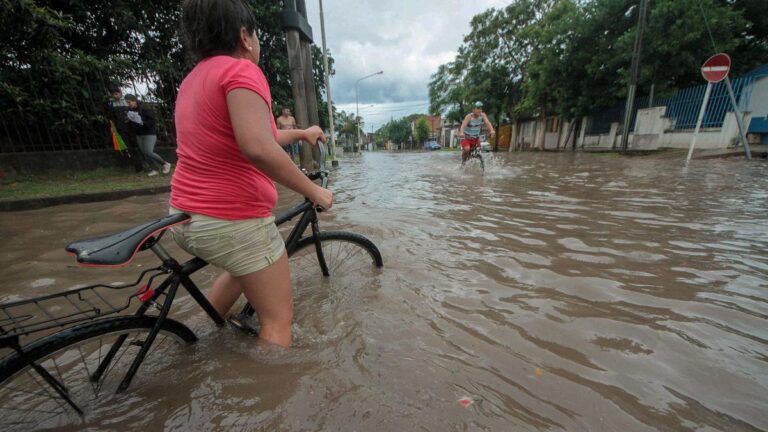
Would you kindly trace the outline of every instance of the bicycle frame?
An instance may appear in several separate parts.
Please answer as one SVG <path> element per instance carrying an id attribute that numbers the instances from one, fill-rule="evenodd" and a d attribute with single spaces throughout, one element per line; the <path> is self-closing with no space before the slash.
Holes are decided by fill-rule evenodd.
<path id="1" fill-rule="evenodd" d="M 151 237 L 141 246 L 141 250 L 150 249 L 163 263 L 158 269 L 163 271 L 157 274 L 170 273 L 155 289 L 151 287 L 154 277 L 143 287 L 139 297 L 142 303 L 133 315 L 143 317 L 152 306 L 159 310 L 156 323 L 143 342 L 140 349 L 117 389 L 118 393 L 126 391 L 152 345 L 169 313 L 179 287 L 181 285 L 214 322 L 219 327 L 227 322 L 221 317 L 190 277 L 194 273 L 208 265 L 206 261 L 196 256 L 182 264 L 174 259 L 159 242 L 164 233 L 160 233 L 157 237 Z M 279 226 L 300 215 L 301 217 L 285 241 L 286 250 L 289 254 L 296 250 L 298 242 L 302 239 L 307 228 L 311 226 L 311 234 L 315 240 L 316 250 L 323 275 L 328 277 L 329 271 L 322 250 L 319 234 L 318 211 L 308 199 L 304 202 L 277 216 L 275 222 Z M 38 364 L 29 360 L 30 365 L 56 392 L 65 402 L 81 415 L 82 411 L 69 396 L 65 386 Z M 127 339 L 127 335 L 121 335 L 115 342 L 90 377 L 91 382 L 98 382 L 113 360 L 115 356 Z M 327 187 L 328 178 L 324 163 L 325 153 L 323 146 L 319 144 L 321 158 L 320 170 L 316 173 L 307 176 L 312 180 L 321 179 L 323 188 Z M 11 336 L 0 340 L 2 346 L 8 346 L 15 350 L 23 359 L 27 357 L 19 342 L 19 336 Z M 165 296 L 163 303 L 157 303 L 161 296 Z M 244 311 L 253 309 L 248 304 Z M 142 294 L 149 294 L 148 298 Z"/>
<path id="2" fill-rule="evenodd" d="M 140 306 L 134 315 L 143 316 L 151 306 L 157 306 L 160 310 L 156 326 L 151 330 L 117 390 L 121 392 L 127 389 L 160 330 L 162 324 L 169 312 L 178 290 L 179 285 L 183 286 L 197 303 L 218 326 L 224 325 L 225 321 L 212 306 L 205 296 L 190 278 L 192 274 L 209 264 L 198 256 L 193 258 L 183 264 L 179 264 L 159 243 L 159 239 L 151 239 L 147 246 L 163 263 L 163 267 L 168 269 L 172 272 L 155 290 L 151 298 Z M 315 240 L 316 250 L 322 274 L 328 277 L 329 271 L 322 250 L 319 234 L 319 224 L 317 216 L 317 211 L 312 203 L 307 200 L 296 206 L 277 217 L 275 221 L 276 225 L 281 225 L 301 214 L 301 218 L 291 231 L 285 242 L 287 252 L 292 254 L 307 228 L 311 226 L 312 236 Z M 99 379 L 121 347 L 127 336 L 120 336 L 92 375 L 91 380 L 95 381 Z M 323 187 L 327 186 L 327 175 L 323 172 L 308 177 L 322 179 Z M 158 305 L 157 300 L 168 289 L 165 300 L 162 305 Z M 251 305 L 245 305 L 243 313 L 253 314 Z"/>

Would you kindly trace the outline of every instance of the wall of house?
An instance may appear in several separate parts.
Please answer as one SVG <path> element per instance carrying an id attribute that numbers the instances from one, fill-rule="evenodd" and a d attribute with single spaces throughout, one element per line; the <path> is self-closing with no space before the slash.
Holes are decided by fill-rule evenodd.
<path id="1" fill-rule="evenodd" d="M 637 134 L 630 133 L 628 148 L 632 150 L 655 150 L 668 148 L 677 149 L 687 149 L 690 145 L 694 134 L 694 130 L 677 130 L 671 129 L 671 123 L 669 119 L 663 116 L 664 112 L 663 107 L 658 107 L 640 110 L 636 127 Z M 723 149 L 739 145 L 739 134 L 737 121 L 734 112 L 729 112 L 726 116 L 722 128 L 711 128 L 701 129 L 697 138 L 695 148 L 699 150 L 710 149 Z M 606 150 L 617 148 L 620 144 L 619 123 L 612 123 L 609 134 L 585 135 L 583 146 L 585 150 Z M 745 123 L 749 124 L 751 114 L 746 114 Z"/>
<path id="2" fill-rule="evenodd" d="M 752 91 L 748 106 L 746 110 L 752 113 L 753 117 L 764 117 L 768 116 L 768 76 L 764 76 L 756 79 L 752 85 Z"/>

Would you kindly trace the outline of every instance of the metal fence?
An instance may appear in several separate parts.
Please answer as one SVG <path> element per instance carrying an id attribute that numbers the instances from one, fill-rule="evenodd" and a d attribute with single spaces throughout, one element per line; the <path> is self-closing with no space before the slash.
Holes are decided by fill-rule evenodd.
<path id="1" fill-rule="evenodd" d="M 653 106 L 667 106 L 666 116 L 672 118 L 675 129 L 694 129 L 697 121 L 699 112 L 703 102 L 706 85 L 694 86 L 679 91 L 671 97 L 659 102 Z M 721 82 L 713 85 L 712 91 L 702 123 L 702 128 L 718 128 L 722 126 L 727 113 L 733 111 L 725 82 Z M 746 91 L 754 80 L 753 75 L 732 80 L 733 91 L 740 106 L 744 106 L 749 103 L 751 92 Z"/>
<path id="2" fill-rule="evenodd" d="M 75 77 L 57 70 L 38 69 L 14 71 L 15 90 L 9 86 L 0 86 L 0 153 L 110 149 L 112 145 L 110 126 L 105 113 L 106 102 L 110 94 L 108 90 L 117 80 L 97 70 L 90 70 Z M 147 74 L 137 74 L 135 78 L 119 80 L 124 95 L 130 93 L 135 94 L 143 104 L 153 111 L 157 119 L 158 146 L 175 146 L 175 130 L 173 122 L 173 104 L 181 77 L 165 76 L 163 85 L 159 84 L 158 77 Z M 71 84 L 62 85 L 64 80 Z"/>
<path id="3" fill-rule="evenodd" d="M 636 98 L 635 104 L 630 123 L 631 131 L 634 131 L 638 110 L 643 108 L 667 106 L 666 116 L 673 120 L 673 129 L 678 130 L 694 129 L 705 93 L 706 85 L 700 85 L 679 90 L 668 97 L 655 98 L 651 102 L 648 96 Z M 723 82 L 714 84 L 702 125 L 703 128 L 721 128 L 727 113 L 732 110 L 726 84 Z M 619 102 L 614 105 L 597 110 L 590 116 L 591 121 L 586 134 L 608 134 L 612 123 L 622 123 L 624 114 L 625 102 Z M 751 95 L 751 85 L 754 80 L 755 76 L 745 76 L 732 81 L 735 96 L 740 106 L 748 106 Z"/>

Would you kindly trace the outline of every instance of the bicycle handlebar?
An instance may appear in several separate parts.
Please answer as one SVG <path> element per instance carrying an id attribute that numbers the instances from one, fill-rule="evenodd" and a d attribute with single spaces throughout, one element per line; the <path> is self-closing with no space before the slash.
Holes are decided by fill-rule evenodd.
<path id="1" fill-rule="evenodd" d="M 328 172 L 326 169 L 325 160 L 327 152 L 324 143 L 320 140 L 316 141 L 316 145 L 319 151 L 319 170 L 313 173 L 305 173 L 309 179 L 313 181 L 319 179 L 321 180 L 321 187 L 327 188 L 328 182 Z M 316 207 L 317 212 L 322 212 L 324 209 L 320 206 Z"/>

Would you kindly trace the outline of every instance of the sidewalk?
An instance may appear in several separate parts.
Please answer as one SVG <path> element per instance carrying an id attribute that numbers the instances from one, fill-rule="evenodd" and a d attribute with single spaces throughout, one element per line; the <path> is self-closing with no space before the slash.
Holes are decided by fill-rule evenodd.
<path id="1" fill-rule="evenodd" d="M 725 149 L 703 150 L 694 151 L 694 158 L 699 159 L 703 159 L 727 157 L 732 157 L 737 156 L 744 157 L 744 148 L 740 145 L 733 148 Z M 754 159 L 759 158 L 764 158 L 768 157 L 768 145 L 750 145 L 750 151 Z"/>
<path id="2" fill-rule="evenodd" d="M 100 170 L 66 173 L 56 173 L 0 178 L 0 211 L 13 211 L 35 209 L 59 204 L 78 203 L 123 199 L 130 196 L 162 193 L 170 191 L 170 175 L 151 177 L 147 177 L 146 173 L 138 173 L 117 169 L 98 169 Z"/>
<path id="3" fill-rule="evenodd" d="M 694 150 L 693 159 L 705 159 L 731 157 L 744 157 L 744 148 L 740 145 L 732 148 Z M 682 156 L 686 158 L 688 149 L 678 148 L 660 148 L 653 150 L 629 150 L 627 155 L 644 155 L 648 154 L 663 155 L 670 157 Z M 768 145 L 750 145 L 750 149 L 753 159 L 768 158 Z M 587 153 L 619 153 L 618 149 L 607 147 L 588 147 L 581 150 Z"/>

